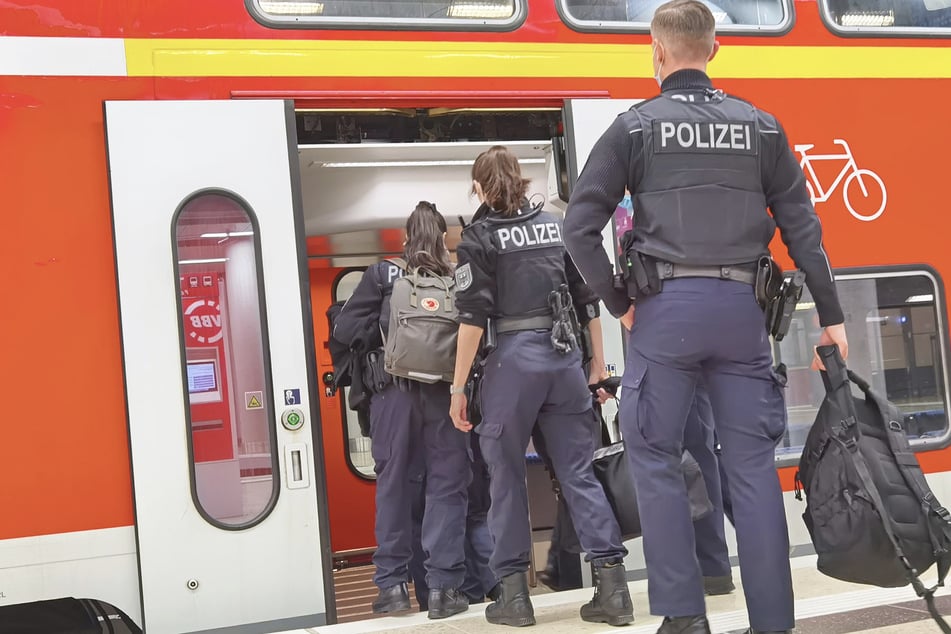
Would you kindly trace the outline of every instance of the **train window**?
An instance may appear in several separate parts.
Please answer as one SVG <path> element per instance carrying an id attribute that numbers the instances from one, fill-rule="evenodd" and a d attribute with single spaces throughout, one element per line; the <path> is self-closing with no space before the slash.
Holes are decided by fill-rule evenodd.
<path id="1" fill-rule="evenodd" d="M 274 504 L 279 490 L 273 403 L 263 301 L 260 242 L 256 219 L 246 204 L 233 195 L 218 191 L 199 193 L 185 202 L 173 220 L 173 243 L 179 283 L 184 392 L 189 400 L 186 404 L 194 502 L 205 519 L 216 526 L 231 529 L 245 528 L 262 521 Z"/>
<path id="2" fill-rule="evenodd" d="M 820 0 L 820 4 L 825 21 L 833 31 L 841 33 L 858 33 L 931 34 L 947 36 L 951 25 L 951 0 Z"/>
<path id="3" fill-rule="evenodd" d="M 947 348 L 943 290 L 932 273 L 915 270 L 836 275 L 837 287 L 844 312 L 849 343 L 849 367 L 895 404 L 904 415 L 904 427 L 913 446 L 927 446 L 946 442 L 949 433 L 948 417 Z M 788 430 L 777 451 L 777 460 L 798 458 L 825 392 L 819 373 L 810 369 L 814 347 L 820 332 L 817 315 L 811 297 L 806 290 L 794 314 L 789 333 L 782 341 L 774 344 L 774 358 L 787 366 L 788 380 L 786 391 Z"/>
<path id="4" fill-rule="evenodd" d="M 344 418 L 347 458 L 352 470 L 362 477 L 375 480 L 374 461 L 371 454 L 371 439 L 364 436 L 361 432 L 358 414 L 347 406 L 349 399 L 349 387 L 344 387 L 340 398 Z M 362 278 L 364 271 L 355 270 L 344 273 L 336 282 L 334 292 L 334 301 L 345 301 L 350 297 Z"/>
<path id="5" fill-rule="evenodd" d="M 647 31 L 654 12 L 667 0 L 556 0 L 559 12 L 568 25 L 580 31 Z M 716 20 L 718 32 L 783 32 L 791 26 L 793 13 L 789 0 L 702 0 L 711 10 Z"/>
<path id="6" fill-rule="evenodd" d="M 246 0 L 249 11 L 259 22 L 272 27 L 354 28 L 403 29 L 411 28 L 449 30 L 508 30 L 516 28 L 526 16 L 525 0 L 273 0 Z"/>

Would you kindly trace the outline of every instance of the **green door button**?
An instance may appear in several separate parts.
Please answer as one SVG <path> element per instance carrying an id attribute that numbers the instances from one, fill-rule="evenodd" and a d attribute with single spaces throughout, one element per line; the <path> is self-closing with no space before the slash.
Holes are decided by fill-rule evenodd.
<path id="1" fill-rule="evenodd" d="M 281 418 L 283 426 L 287 429 L 293 431 L 299 430 L 303 426 L 304 420 L 304 416 L 300 409 L 292 408 L 287 410 L 283 413 Z"/>

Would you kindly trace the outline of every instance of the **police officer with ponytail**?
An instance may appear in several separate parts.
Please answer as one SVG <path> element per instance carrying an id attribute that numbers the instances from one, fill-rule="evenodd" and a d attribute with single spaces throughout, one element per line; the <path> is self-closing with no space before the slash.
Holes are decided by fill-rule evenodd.
<path id="1" fill-rule="evenodd" d="M 651 24 L 654 71 L 662 93 L 620 115 L 597 142 L 574 189 L 565 220 L 565 242 L 585 279 L 630 331 L 619 418 L 640 506 L 651 612 L 664 618 L 659 634 L 709 634 L 700 565 L 695 554 L 694 533 L 680 465 L 686 421 L 700 381 L 708 391 L 732 503 L 750 630 L 753 634 L 790 632 L 794 626 L 794 602 L 789 560 L 789 543 L 782 492 L 774 464 L 774 448 L 785 432 L 786 418 L 782 377 L 774 372 L 763 306 L 771 300 L 768 281 L 772 270 L 768 248 L 777 226 L 796 266 L 803 271 L 824 329 L 819 344 L 837 344 L 844 357 L 848 353 L 844 321 L 816 214 L 800 168 L 777 118 L 715 88 L 704 70 L 717 51 L 714 17 L 703 1 L 673 0 L 658 7 Z M 631 265 L 627 288 L 614 286 L 614 271 L 601 243 L 601 233 L 627 187 L 633 195 L 634 215 L 626 256 Z"/>
<path id="2" fill-rule="evenodd" d="M 487 323 L 495 329 L 496 346 L 486 359 L 481 392 L 482 421 L 475 430 L 490 473 L 491 503 L 487 520 L 495 543 L 489 566 L 500 580 L 501 596 L 484 612 L 489 623 L 518 626 L 535 624 L 526 578 L 532 546 L 525 479 L 525 452 L 536 420 L 543 434 L 583 549 L 594 564 L 596 589 L 593 600 L 581 608 L 582 620 L 620 625 L 633 621 L 633 610 L 622 561 L 626 553 L 613 512 L 591 468 L 595 439 L 590 430 L 593 418 L 592 399 L 582 367 L 573 303 L 597 306 L 597 299 L 578 276 L 565 251 L 560 220 L 549 212 L 531 208 L 525 198 L 529 181 L 522 177 L 517 158 L 505 148 L 497 145 L 478 156 L 472 168 L 473 190 L 482 203 L 477 220 L 465 230 L 457 250 L 456 301 L 460 323 L 450 414 L 457 429 L 471 431 L 464 388 Z"/>
<path id="3" fill-rule="evenodd" d="M 373 604 L 374 613 L 403 613 L 411 608 L 407 587 L 414 548 L 414 506 L 420 506 L 417 498 L 422 481 L 424 501 L 420 539 L 426 574 L 428 617 L 438 620 L 468 610 L 468 600 L 461 590 L 465 576 L 465 539 L 468 489 L 471 473 L 466 434 L 460 433 L 446 415 L 450 397 L 445 382 L 431 384 L 392 378 L 383 369 L 383 354 L 380 348 L 377 363 L 370 362 L 375 378 L 366 382 L 374 387 L 370 408 L 371 450 L 375 462 L 376 484 L 376 504 L 375 533 L 378 546 L 372 558 L 376 567 L 374 581 L 380 592 Z M 404 273 L 396 263 L 385 261 L 369 267 L 335 321 L 334 339 L 354 345 L 354 340 L 368 332 L 388 334 L 393 283 Z M 404 255 L 408 269 L 420 268 L 442 275 L 452 275 L 452 264 L 444 240 L 447 229 L 446 221 L 431 203 L 421 202 L 407 219 Z M 382 337 L 364 348 L 382 347 Z"/>

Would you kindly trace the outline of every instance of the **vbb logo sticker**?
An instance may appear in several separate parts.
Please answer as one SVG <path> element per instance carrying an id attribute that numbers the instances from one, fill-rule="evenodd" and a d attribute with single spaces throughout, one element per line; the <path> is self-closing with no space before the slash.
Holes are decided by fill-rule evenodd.
<path id="1" fill-rule="evenodd" d="M 800 165 L 807 177 L 806 185 L 813 203 L 827 202 L 841 182 L 844 202 L 850 214 L 857 219 L 863 221 L 871 221 L 876 219 L 884 212 L 887 201 L 887 192 L 882 180 L 874 171 L 859 168 L 847 142 L 840 139 L 834 139 L 834 143 L 844 148 L 844 154 L 807 155 L 808 150 L 815 148 L 814 144 L 800 144 L 793 147 L 801 156 Z M 812 166 L 813 161 L 844 160 L 845 163 L 828 189 L 824 188 Z"/>
<path id="2" fill-rule="evenodd" d="M 220 311 L 217 303 L 213 300 L 200 299 L 194 302 L 186 309 L 184 314 L 188 336 L 199 343 L 215 343 L 222 339 L 221 318 Z"/>

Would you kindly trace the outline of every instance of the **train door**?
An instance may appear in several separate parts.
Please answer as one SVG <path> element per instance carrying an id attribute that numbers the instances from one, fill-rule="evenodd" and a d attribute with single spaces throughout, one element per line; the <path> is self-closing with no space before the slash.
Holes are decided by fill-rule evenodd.
<path id="1" fill-rule="evenodd" d="M 260 632 L 311 626 L 334 620 L 323 466 L 315 393 L 314 352 L 300 201 L 296 134 L 292 103 L 279 101 L 106 102 L 105 115 L 130 442 L 143 621 L 148 634 L 203 631 Z"/>
<path id="2" fill-rule="evenodd" d="M 569 189 L 577 179 L 594 145 L 618 115 L 640 101 L 640 99 L 570 99 L 565 101 L 564 122 Z M 617 321 L 611 319 L 612 326 L 605 325 L 603 334 L 606 363 L 610 372 L 619 375 L 623 373 L 626 333 Z M 632 209 L 629 205 L 629 199 L 619 201 L 613 221 L 603 230 L 603 243 L 614 263 L 619 237 L 629 227 Z M 611 401 L 603 409 L 606 420 L 612 420 L 616 412 Z M 602 304 L 602 314 L 609 315 L 606 309 Z"/>

